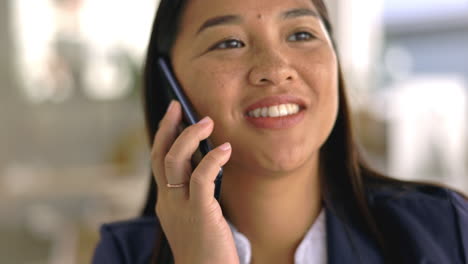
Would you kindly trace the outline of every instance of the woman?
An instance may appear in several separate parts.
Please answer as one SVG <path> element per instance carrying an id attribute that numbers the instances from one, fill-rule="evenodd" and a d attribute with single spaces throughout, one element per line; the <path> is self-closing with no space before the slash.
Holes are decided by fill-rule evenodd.
<path id="1" fill-rule="evenodd" d="M 145 102 L 146 118 L 152 150 L 152 171 L 154 176 L 144 213 L 146 217 L 102 226 L 102 237 L 94 255 L 94 263 L 147 263 L 151 259 L 152 263 L 370 263 L 468 263 L 468 206 L 465 198 L 453 191 L 435 186 L 399 181 L 381 175 L 368 168 L 358 152 L 353 139 L 344 83 L 332 38 L 332 30 L 324 3 L 320 0 L 162 0 L 155 21 L 147 56 L 145 76 Z M 168 89 L 156 67 L 156 61 L 159 55 L 169 57 L 176 76 L 199 116 L 206 118 L 180 132 L 178 128 L 182 115 L 180 103 L 174 102 L 168 107 Z M 209 137 L 216 147 L 192 167 L 191 159 L 200 141 Z M 224 172 L 220 202 L 214 198 L 214 180 L 221 166 Z"/>

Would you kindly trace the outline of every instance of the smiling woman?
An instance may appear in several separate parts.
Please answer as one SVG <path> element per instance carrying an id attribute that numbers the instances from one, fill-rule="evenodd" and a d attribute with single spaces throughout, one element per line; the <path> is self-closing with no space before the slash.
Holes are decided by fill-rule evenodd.
<path id="1" fill-rule="evenodd" d="M 326 9 L 321 0 L 194 0 L 188 1 L 162 0 L 156 17 L 146 59 L 144 98 L 148 133 L 152 149 L 152 181 L 142 218 L 104 225 L 101 241 L 96 249 L 94 263 L 148 263 L 152 257 L 152 263 L 420 263 L 430 260 L 436 263 L 463 263 L 467 261 L 468 244 L 468 204 L 462 196 L 448 189 L 428 184 L 398 181 L 371 170 L 360 156 L 353 138 L 345 87 Z M 198 123 L 181 129 L 182 109 L 178 102 L 170 102 L 169 88 L 155 64 L 160 56 L 168 57 L 177 79 L 199 117 L 206 117 Z M 209 138 L 216 147 L 197 163 L 191 159 L 200 141 Z M 221 166 L 224 172 L 220 200 L 214 198 L 214 180 Z"/>

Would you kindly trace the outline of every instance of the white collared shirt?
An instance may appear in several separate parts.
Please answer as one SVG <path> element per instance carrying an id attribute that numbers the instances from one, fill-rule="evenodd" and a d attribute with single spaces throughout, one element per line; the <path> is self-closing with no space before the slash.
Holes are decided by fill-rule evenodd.
<path id="1" fill-rule="evenodd" d="M 306 234 L 296 250 L 294 260 L 294 264 L 327 264 L 327 258 L 326 231 L 325 211 L 323 208 L 316 220 Z M 252 256 L 250 243 L 247 237 L 241 233 L 228 221 L 228 223 L 231 229 L 236 246 L 240 262 L 240 264 L 250 264 Z"/>

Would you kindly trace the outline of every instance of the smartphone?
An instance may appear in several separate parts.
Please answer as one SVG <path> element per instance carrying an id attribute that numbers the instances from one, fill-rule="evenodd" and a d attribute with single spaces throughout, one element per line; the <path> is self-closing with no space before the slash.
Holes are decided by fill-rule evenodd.
<path id="1" fill-rule="evenodd" d="M 183 112 L 186 125 L 191 125 L 196 124 L 199 120 L 192 108 L 190 103 L 188 99 L 183 92 L 180 85 L 174 75 L 170 64 L 168 59 L 164 57 L 159 57 L 157 60 L 157 64 L 160 71 L 166 80 L 171 90 L 170 96 L 171 98 L 179 101 L 182 107 Z M 215 180 L 215 189 L 214 196 L 219 202 L 219 197 L 221 189 L 221 185 L 223 170 L 221 167 L 220 170 Z M 212 149 L 207 139 L 200 141 L 199 149 L 203 157 Z"/>

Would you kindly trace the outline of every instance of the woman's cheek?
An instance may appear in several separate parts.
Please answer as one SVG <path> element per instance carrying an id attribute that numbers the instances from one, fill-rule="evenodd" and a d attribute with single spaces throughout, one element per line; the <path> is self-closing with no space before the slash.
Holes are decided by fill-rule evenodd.
<path id="1" fill-rule="evenodd" d="M 186 76 L 182 79 L 186 81 L 182 84 L 186 91 L 187 96 L 188 96 L 191 103 L 199 110 L 200 114 L 206 113 L 203 111 L 201 106 L 207 103 L 208 97 L 211 96 L 212 85 L 209 77 L 210 73 L 197 68 L 198 67 L 194 67 L 190 74 Z"/>
<path id="2" fill-rule="evenodd" d="M 201 73 L 198 78 L 194 78 L 192 82 L 193 84 L 187 95 L 190 101 L 194 106 L 201 118 L 205 116 L 211 116 L 216 122 L 215 116 L 223 111 L 219 108 L 228 100 L 225 95 L 221 92 L 224 91 L 224 83 L 217 80 L 213 78 L 209 79 Z"/>

